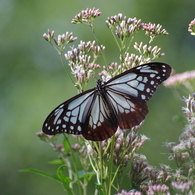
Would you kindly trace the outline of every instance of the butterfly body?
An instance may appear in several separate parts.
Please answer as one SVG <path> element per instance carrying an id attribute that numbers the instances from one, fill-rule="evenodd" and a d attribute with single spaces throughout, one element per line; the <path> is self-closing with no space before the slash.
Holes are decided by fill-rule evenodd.
<path id="1" fill-rule="evenodd" d="M 100 80 L 97 81 L 97 87 L 94 88 L 77 95 L 63 103 L 53 110 L 46 119 L 43 125 L 43 132 L 50 135 L 54 135 L 58 133 L 66 133 L 78 135 L 82 134 L 85 139 L 95 141 L 101 141 L 110 138 L 116 131 L 119 126 L 122 129 L 129 129 L 141 123 L 144 119 L 148 112 L 148 109 L 146 103 L 152 96 L 159 84 L 168 78 L 171 72 L 171 68 L 169 65 L 162 63 L 148 63 L 136 67 L 126 71 L 116 76 L 104 83 Z"/>

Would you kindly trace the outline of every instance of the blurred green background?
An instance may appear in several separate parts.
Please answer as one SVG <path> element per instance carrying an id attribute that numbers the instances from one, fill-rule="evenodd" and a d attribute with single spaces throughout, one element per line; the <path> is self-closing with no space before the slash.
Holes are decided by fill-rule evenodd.
<path id="1" fill-rule="evenodd" d="M 195 0 L 190 0 L 186 1 L 180 0 L 166 0 L 162 1 L 150 0 L 145 1 L 141 0 L 98 0 L 68 1 L 58 0 L 54 1 L 42 0 L 24 1 L 26 0 L 1 0 L 0 5 L 0 15 L 1 19 L 0 26 L 1 37 L 0 42 L 0 121 L 1 125 L 0 136 L 0 194 L 26 194 L 30 195 L 53 194 L 64 195 L 63 187 L 58 183 L 52 180 L 30 173 L 21 173 L 18 171 L 22 169 L 33 168 L 42 170 L 51 174 L 55 173 L 57 166 L 47 164 L 47 162 L 57 158 L 57 153 L 53 152 L 51 147 L 37 138 L 35 133 L 41 131 L 42 124 L 48 114 L 52 110 L 59 104 L 78 93 L 66 75 L 61 64 L 59 57 L 51 45 L 50 45 L 43 39 L 42 34 L 48 30 L 46 29 L 55 30 L 56 35 L 64 33 L 67 31 L 75 33 L 74 35 L 85 41 L 92 40 L 93 37 L 89 29 L 81 25 L 74 25 L 70 23 L 71 19 L 83 9 L 96 7 L 100 9 L 103 14 L 95 22 L 96 31 L 101 43 L 107 47 L 106 53 L 108 62 L 116 61 L 117 50 L 115 43 L 111 35 L 104 22 L 108 17 L 120 13 L 129 17 L 136 17 L 144 22 L 160 23 L 169 32 L 169 36 L 162 36 L 156 39 L 154 44 L 159 46 L 166 55 L 158 60 L 170 64 L 177 73 L 194 69 L 195 39 L 187 30 L 189 22 L 195 18 Z M 172 90 L 161 86 L 148 104 L 150 111 L 143 126 L 140 130 L 140 133 L 150 137 L 151 141 L 148 141 L 140 152 L 145 154 L 151 164 L 159 167 L 159 163 L 165 163 L 174 168 L 174 163 L 168 160 L 168 150 L 162 145 L 167 141 L 176 143 L 185 123 L 181 108 L 184 104 L 181 100 L 183 94 L 175 95 Z"/>

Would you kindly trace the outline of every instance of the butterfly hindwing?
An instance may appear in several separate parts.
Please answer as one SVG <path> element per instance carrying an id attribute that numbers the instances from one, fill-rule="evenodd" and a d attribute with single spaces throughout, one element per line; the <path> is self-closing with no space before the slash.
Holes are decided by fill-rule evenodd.
<path id="1" fill-rule="evenodd" d="M 128 96 L 123 95 L 114 93 L 110 91 L 107 92 L 112 106 L 113 111 L 114 111 L 117 118 L 118 124 L 118 126 L 122 129 L 129 129 L 135 126 L 140 124 L 145 118 L 148 112 L 148 109 L 146 103 L 142 102 L 136 101 Z"/>
<path id="2" fill-rule="evenodd" d="M 86 122 L 85 130 L 83 134 L 83 137 L 88 140 L 97 141 L 101 141 L 110 138 L 116 131 L 118 126 L 118 122 L 115 114 L 105 98 L 105 96 L 104 92 L 100 91 L 97 91 L 96 96 L 90 108 Z"/>

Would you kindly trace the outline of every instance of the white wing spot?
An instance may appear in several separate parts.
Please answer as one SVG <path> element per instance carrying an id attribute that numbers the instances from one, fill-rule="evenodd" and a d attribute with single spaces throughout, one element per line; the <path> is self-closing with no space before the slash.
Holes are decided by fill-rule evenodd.
<path id="1" fill-rule="evenodd" d="M 101 123 L 102 122 L 104 121 L 103 115 L 101 114 L 99 119 Z"/>
<path id="2" fill-rule="evenodd" d="M 132 88 L 131 90 L 132 96 L 137 97 L 138 95 L 138 91 L 137 90 Z"/>
<path id="3" fill-rule="evenodd" d="M 78 125 L 77 130 L 80 131 L 82 130 L 80 125 L 79 127 Z"/>
<path id="4" fill-rule="evenodd" d="M 141 95 L 141 97 L 144 101 L 146 98 L 146 96 L 145 95 Z"/>
<path id="5" fill-rule="evenodd" d="M 97 126 L 101 126 L 101 122 L 98 122 Z"/>
<path id="6" fill-rule="evenodd" d="M 154 85 L 154 81 L 153 80 L 149 83 L 152 85 Z"/>
<path id="7" fill-rule="evenodd" d="M 58 120 L 58 119 L 62 113 L 63 111 L 63 109 L 57 109 L 54 115 L 56 116 L 54 120 L 53 124 L 56 124 Z"/>
<path id="8" fill-rule="evenodd" d="M 149 93 L 150 92 L 150 88 L 147 88 L 146 91 L 147 92 Z"/>
<path id="9" fill-rule="evenodd" d="M 58 107 L 61 108 L 64 106 L 64 105 L 63 104 Z"/>
<path id="10" fill-rule="evenodd" d="M 143 79 L 142 75 L 141 77 L 140 75 L 137 79 L 138 81 L 142 81 Z M 144 78 L 146 78 L 145 76 Z"/>
<path id="11" fill-rule="evenodd" d="M 128 105 L 129 104 L 130 107 L 130 110 L 132 112 L 135 111 L 134 107 L 135 105 L 131 101 L 127 100 Z M 127 111 L 125 110 L 126 113 L 129 113 L 128 109 Z M 127 112 L 128 111 L 128 112 Z"/>
<path id="12" fill-rule="evenodd" d="M 66 114 L 67 117 L 68 115 L 68 118 L 71 114 L 71 112 L 69 110 Z"/>
<path id="13" fill-rule="evenodd" d="M 94 105 L 91 111 L 91 115 L 90 119 L 91 117 L 91 123 L 92 121 L 91 127 L 92 125 L 93 124 L 97 124 L 98 120 L 99 122 L 99 118 L 100 110 L 102 110 L 103 112 L 104 108 L 103 103 L 100 97 L 98 96 L 97 96 L 94 102 Z"/>
<path id="14" fill-rule="evenodd" d="M 136 80 L 132 80 L 134 81 L 130 81 L 126 84 L 128 84 L 132 87 L 137 87 L 137 86 L 139 82 Z"/>
<path id="15" fill-rule="evenodd" d="M 132 106 L 130 109 L 131 112 L 134 112 L 135 110 Z"/>
<path id="16" fill-rule="evenodd" d="M 150 74 L 150 77 L 153 78 L 155 77 L 155 74 Z"/>
<path id="17" fill-rule="evenodd" d="M 69 120 L 70 119 L 66 116 L 62 118 L 65 120 L 63 121 L 68 122 Z"/>
<path id="18" fill-rule="evenodd" d="M 66 128 L 66 124 L 63 124 L 62 127 L 63 128 L 65 129 Z"/>
<path id="19" fill-rule="evenodd" d="M 145 85 L 141 83 L 140 83 L 137 88 L 142 91 L 144 90 Z"/>
<path id="20" fill-rule="evenodd" d="M 79 111 L 79 107 L 75 108 L 73 111 L 72 109 L 72 114 L 73 116 L 77 116 Z"/>
<path id="21" fill-rule="evenodd" d="M 134 105 L 131 101 L 127 100 L 127 102 L 129 105 L 131 109 L 133 107 L 134 109 Z"/>
<path id="22" fill-rule="evenodd" d="M 124 113 L 124 108 L 119 105 L 118 107 L 120 112 L 123 113 Z"/>
<path id="23" fill-rule="evenodd" d="M 158 72 L 154 70 L 152 70 L 148 68 L 146 69 L 147 68 L 143 69 L 140 69 L 140 72 L 147 73 L 156 73 L 157 75 Z"/>
<path id="24" fill-rule="evenodd" d="M 145 84 L 148 80 L 148 78 L 146 77 L 144 77 L 143 81 Z"/>
<path id="25" fill-rule="evenodd" d="M 61 124 L 61 120 L 60 118 L 57 122 L 57 124 Z"/>
<path id="26" fill-rule="evenodd" d="M 70 122 L 73 122 L 71 123 L 76 124 L 76 117 L 71 117 Z"/>
<path id="27" fill-rule="evenodd" d="M 150 69 L 150 67 L 146 65 L 142 66 L 142 69 Z"/>

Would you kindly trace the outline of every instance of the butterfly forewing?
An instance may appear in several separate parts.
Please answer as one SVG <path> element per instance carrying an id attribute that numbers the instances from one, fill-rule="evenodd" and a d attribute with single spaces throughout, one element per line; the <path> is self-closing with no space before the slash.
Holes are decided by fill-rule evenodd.
<path id="1" fill-rule="evenodd" d="M 81 134 L 86 140 L 101 141 L 110 138 L 116 131 L 119 126 L 122 129 L 129 129 L 136 125 L 140 124 L 144 119 L 148 112 L 148 109 L 146 103 L 152 96 L 159 84 L 160 84 L 170 76 L 171 68 L 169 65 L 162 63 L 148 63 L 136 67 L 126 71 L 114 77 L 105 83 L 103 85 L 100 79 L 96 88 L 84 92 L 74 97 L 63 103 L 53 110 L 46 119 L 43 125 L 43 132 L 47 134 L 54 135 L 58 133 Z"/>
<path id="2" fill-rule="evenodd" d="M 85 125 L 87 116 L 88 116 L 88 112 L 89 108 L 92 103 L 95 94 L 93 90 L 87 90 L 89 91 L 85 91 L 81 96 L 80 94 L 72 98 L 58 106 L 57 108 L 52 111 L 45 121 L 43 125 L 43 132 L 50 135 L 54 135 L 58 133 L 80 134 L 84 133 L 83 132 L 83 126 Z"/>
<path id="3" fill-rule="evenodd" d="M 159 84 L 160 84 L 169 77 L 171 72 L 171 68 L 169 65 L 161 63 L 151 63 L 147 64 L 141 65 L 126 71 L 123 73 L 111 79 L 107 82 L 105 83 L 106 89 L 106 90 L 110 90 L 116 93 L 126 94 L 126 95 L 132 97 L 130 98 L 135 98 L 136 101 L 141 101 L 145 102 L 148 101 L 156 90 Z"/>

